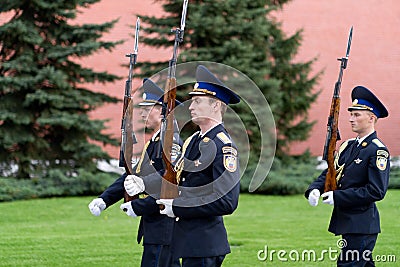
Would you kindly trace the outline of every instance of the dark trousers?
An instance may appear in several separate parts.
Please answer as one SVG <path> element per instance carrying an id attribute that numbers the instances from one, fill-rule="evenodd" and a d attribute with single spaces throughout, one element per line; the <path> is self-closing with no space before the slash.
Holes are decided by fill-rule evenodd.
<path id="1" fill-rule="evenodd" d="M 345 241 L 346 245 L 342 249 L 337 262 L 337 266 L 344 267 L 368 267 L 375 266 L 373 261 L 372 252 L 376 243 L 377 238 L 377 234 L 345 234 L 341 236 Z"/>
<path id="2" fill-rule="evenodd" d="M 181 266 L 179 260 L 172 260 L 171 252 L 170 247 L 169 245 L 151 245 L 145 244 L 144 246 L 143 244 L 144 249 L 143 251 L 141 263 L 141 267 L 179 267 Z"/>
<path id="3" fill-rule="evenodd" d="M 210 257 L 198 258 L 183 258 L 182 261 L 182 267 L 220 267 L 225 257 L 225 255 L 221 255 L 223 256 Z"/>

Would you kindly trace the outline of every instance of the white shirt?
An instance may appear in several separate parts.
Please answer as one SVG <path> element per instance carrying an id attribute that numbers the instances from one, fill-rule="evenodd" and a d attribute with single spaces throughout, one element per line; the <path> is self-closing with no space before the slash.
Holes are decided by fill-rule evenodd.
<path id="1" fill-rule="evenodd" d="M 218 123 L 220 124 L 217 124 L 213 127 L 207 130 L 205 133 L 201 133 L 201 132 L 200 130 L 199 137 L 201 138 L 207 133 L 219 125 L 223 123 Z"/>
<path id="2" fill-rule="evenodd" d="M 361 144 L 366 138 L 374 132 L 373 130 L 372 132 L 368 134 L 361 138 L 360 139 L 357 135 L 356 141 L 358 141 L 358 142 L 357 146 Z"/>
<path id="3" fill-rule="evenodd" d="M 151 139 L 153 141 L 155 141 L 155 139 L 158 135 L 160 131 L 160 129 L 156 131 L 153 135 Z"/>

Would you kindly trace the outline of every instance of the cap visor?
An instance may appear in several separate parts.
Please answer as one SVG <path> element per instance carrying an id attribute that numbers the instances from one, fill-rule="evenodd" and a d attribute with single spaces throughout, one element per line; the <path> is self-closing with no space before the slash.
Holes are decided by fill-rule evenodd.
<path id="1" fill-rule="evenodd" d="M 361 107 L 348 107 L 348 111 L 357 110 L 365 110 L 373 112 L 372 111 L 372 110 L 367 108 Z"/>
<path id="2" fill-rule="evenodd" d="M 142 106 L 153 106 L 157 104 L 161 104 L 162 103 L 150 102 L 142 102 L 137 105 Z"/>
<path id="3" fill-rule="evenodd" d="M 190 92 L 189 95 L 210 95 L 203 92 Z"/>

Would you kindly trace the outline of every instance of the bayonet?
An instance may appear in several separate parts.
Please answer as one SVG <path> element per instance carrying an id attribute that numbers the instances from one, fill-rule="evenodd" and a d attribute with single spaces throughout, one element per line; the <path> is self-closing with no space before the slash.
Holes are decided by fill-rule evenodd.
<path id="1" fill-rule="evenodd" d="M 338 58 L 338 60 L 342 62 L 341 64 L 341 68 L 346 69 L 349 56 L 351 45 L 352 40 L 353 26 L 352 26 L 350 30 L 348 39 L 346 53 L 345 57 L 341 58 Z"/>
<path id="2" fill-rule="evenodd" d="M 350 30 L 349 37 L 348 36 L 348 41 L 346 53 L 346 58 L 350 57 L 349 56 L 351 44 L 352 39 L 353 25 Z"/>
<path id="3" fill-rule="evenodd" d="M 180 31 L 182 32 L 182 36 L 181 36 L 183 39 L 183 34 L 185 26 L 186 16 L 187 8 L 188 4 L 188 0 L 184 0 L 182 12 L 181 18 L 181 22 Z M 182 38 L 181 43 L 183 40 Z"/>
<path id="4" fill-rule="evenodd" d="M 134 50 L 134 54 L 137 55 L 138 53 L 138 46 L 139 38 L 140 22 L 140 18 L 138 17 L 136 21 L 135 35 Z"/>

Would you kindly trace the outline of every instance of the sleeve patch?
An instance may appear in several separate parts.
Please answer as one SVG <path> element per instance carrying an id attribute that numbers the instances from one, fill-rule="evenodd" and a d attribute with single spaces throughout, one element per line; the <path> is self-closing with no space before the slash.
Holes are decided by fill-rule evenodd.
<path id="1" fill-rule="evenodd" d="M 175 161 L 178 157 L 180 154 L 181 149 L 180 145 L 176 144 L 174 144 L 172 145 L 171 154 L 171 161 L 174 162 L 175 162 Z"/>
<path id="2" fill-rule="evenodd" d="M 235 172 L 237 169 L 237 154 L 238 154 L 236 149 L 230 146 L 225 146 L 223 147 L 222 147 L 224 168 L 230 172 Z"/>
<path id="3" fill-rule="evenodd" d="M 386 169 L 387 165 L 387 159 L 386 157 L 378 156 L 376 160 L 376 164 L 378 169 L 382 171 L 384 171 Z"/>
<path id="4" fill-rule="evenodd" d="M 217 134 L 217 137 L 225 144 L 231 143 L 231 141 L 229 137 L 223 132 L 221 132 Z"/>
<path id="5" fill-rule="evenodd" d="M 390 157 L 389 156 L 389 153 L 387 151 L 383 150 L 377 150 L 377 156 L 382 156 L 386 158 Z"/>
<path id="6" fill-rule="evenodd" d="M 237 150 L 234 148 L 229 146 L 226 146 L 222 147 L 222 150 L 223 154 L 231 154 L 235 156 L 237 156 Z"/>
<path id="7" fill-rule="evenodd" d="M 232 154 L 224 154 L 223 156 L 223 160 L 225 169 L 229 171 L 230 172 L 235 172 L 237 169 L 237 157 Z"/>

